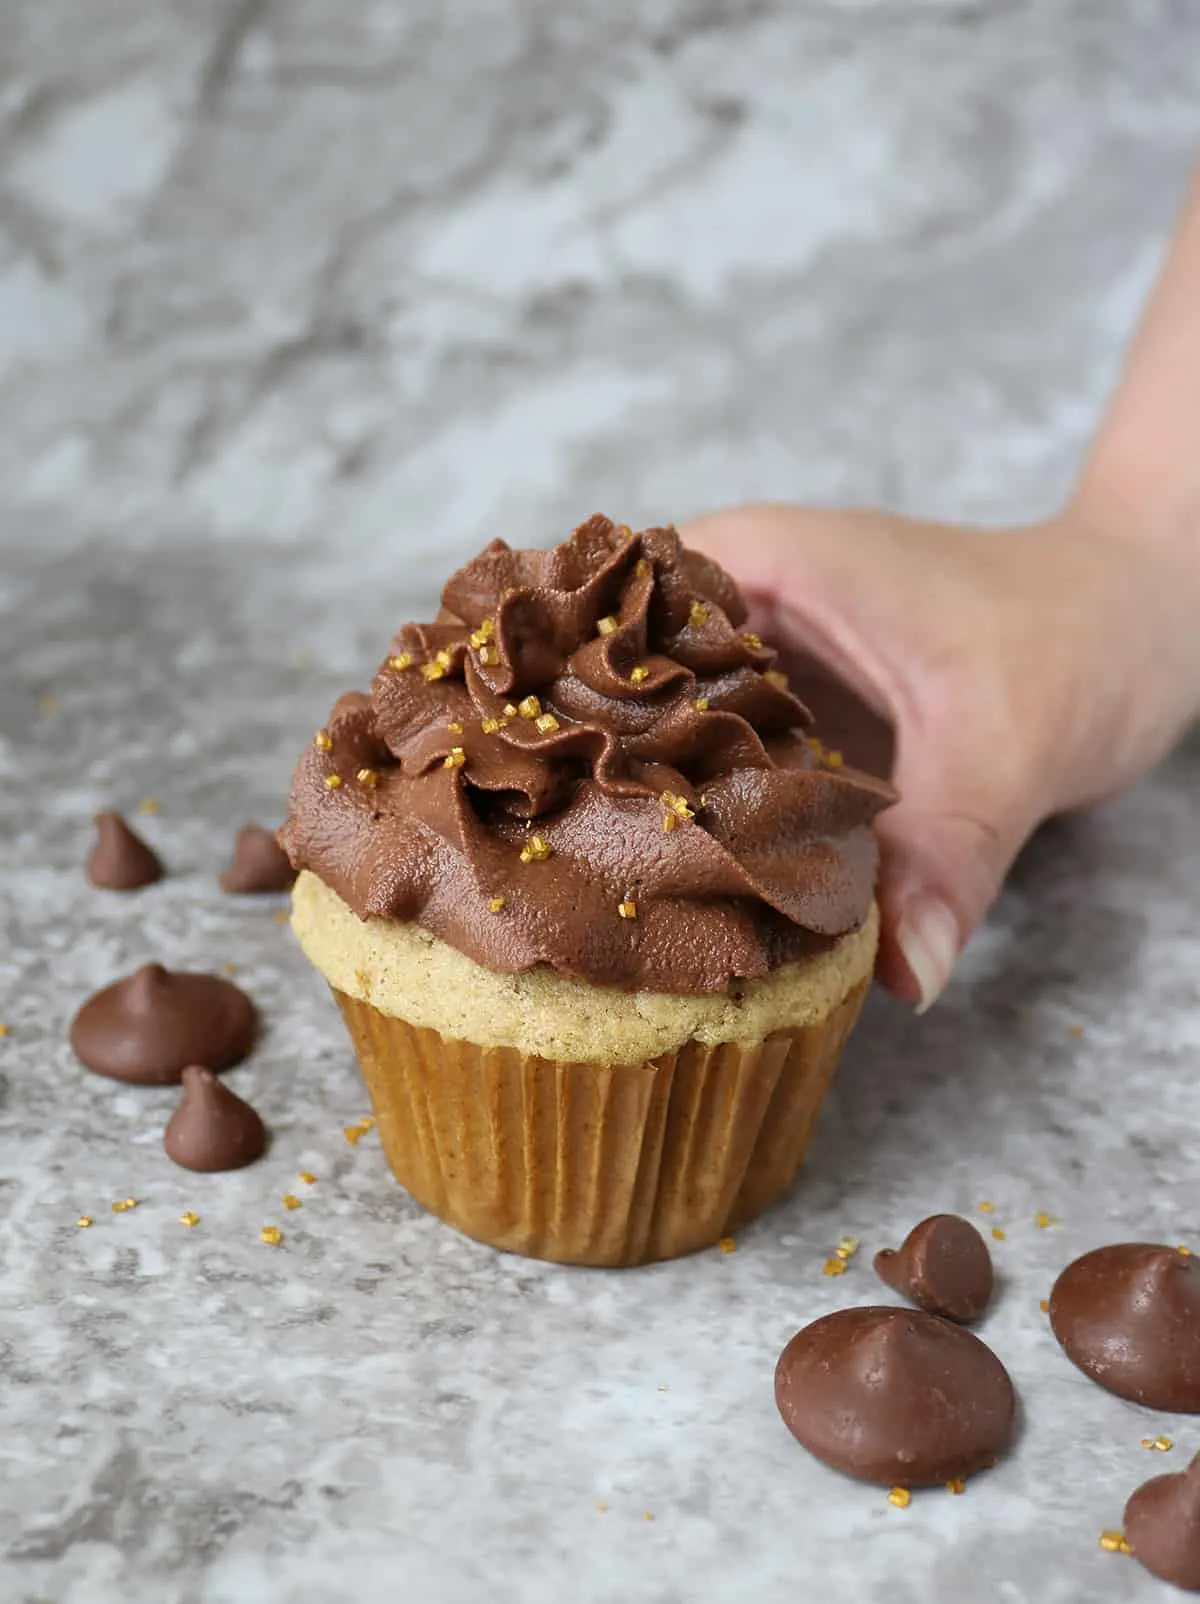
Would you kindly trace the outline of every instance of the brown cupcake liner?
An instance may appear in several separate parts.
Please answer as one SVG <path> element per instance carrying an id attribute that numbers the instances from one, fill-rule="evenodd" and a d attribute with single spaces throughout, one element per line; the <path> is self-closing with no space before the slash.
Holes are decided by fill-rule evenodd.
<path id="1" fill-rule="evenodd" d="M 830 1078 L 869 986 L 864 978 L 823 1020 L 761 1041 L 707 1046 L 695 1041 L 643 1063 L 611 1065 L 549 1060 L 506 1047 L 484 1047 L 410 1025 L 334 989 L 365 1075 L 385 1155 L 398 1180 L 425 1208 L 470 1237 L 525 1256 L 581 1265 L 627 1266 L 685 1255 L 710 1246 L 766 1209 L 788 1188 L 804 1156 Z"/>

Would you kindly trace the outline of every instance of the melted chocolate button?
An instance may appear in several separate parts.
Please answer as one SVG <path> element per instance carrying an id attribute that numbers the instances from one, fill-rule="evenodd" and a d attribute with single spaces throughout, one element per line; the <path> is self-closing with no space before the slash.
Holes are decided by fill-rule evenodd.
<path id="1" fill-rule="evenodd" d="M 1060 1274 L 1050 1297 L 1050 1321 L 1055 1334 L 1070 1360 L 1099 1384 L 1119 1396 L 1157 1410 L 1200 1414 L 1200 1269 L 1195 1258 L 1169 1246 L 1137 1243 L 1106 1246 L 1078 1258 Z"/>
<path id="2" fill-rule="evenodd" d="M 261 1156 L 266 1147 L 266 1130 L 257 1110 L 222 1084 L 210 1069 L 190 1064 L 182 1070 L 183 1095 L 165 1130 L 163 1146 L 169 1158 L 182 1167 L 199 1172 L 227 1171 L 248 1165 Z"/>
<path id="3" fill-rule="evenodd" d="M 177 1084 L 185 1067 L 200 1062 L 219 1072 L 244 1058 L 253 1045 L 257 1022 L 255 1007 L 247 996 L 231 982 L 209 974 L 171 972 L 156 964 L 150 964 L 88 998 L 77 1014 L 69 1031 L 72 1049 L 89 1069 L 114 1079 L 143 1084 Z"/>
<path id="4" fill-rule="evenodd" d="M 295 872 L 273 833 L 255 824 L 247 824 L 238 831 L 232 863 L 220 878 L 221 888 L 230 893 L 254 893 L 283 891 L 291 887 L 296 877 Z"/>
<path id="5" fill-rule="evenodd" d="M 971 1223 L 954 1214 L 941 1214 L 927 1218 L 912 1229 L 899 1250 L 884 1249 L 874 1259 L 875 1272 L 888 1285 L 927 1312 L 967 1324 L 980 1318 L 989 1304 L 993 1287 L 993 1271 L 990 1253 L 981 1235 Z"/>
<path id="6" fill-rule="evenodd" d="M 88 879 L 96 888 L 126 891 L 140 888 L 160 880 L 166 872 L 161 859 L 132 829 L 118 812 L 107 810 L 95 817 L 96 836 L 84 868 Z"/>
<path id="7" fill-rule="evenodd" d="M 776 1403 L 788 1428 L 809 1451 L 829 1465 L 859 1479 L 888 1486 L 920 1487 L 968 1476 L 994 1464 L 1010 1442 L 1015 1416 L 1015 1394 L 1005 1367 L 990 1349 L 963 1328 L 924 1312 L 873 1306 L 840 1311 L 819 1319 L 793 1337 L 778 1361 L 775 1380 Z"/>
<path id="8" fill-rule="evenodd" d="M 1186 1590 L 1200 1591 L 1200 1454 L 1184 1472 L 1153 1477 L 1137 1489 L 1127 1502 L 1124 1518 L 1125 1536 L 1136 1558 L 1156 1577 Z"/>

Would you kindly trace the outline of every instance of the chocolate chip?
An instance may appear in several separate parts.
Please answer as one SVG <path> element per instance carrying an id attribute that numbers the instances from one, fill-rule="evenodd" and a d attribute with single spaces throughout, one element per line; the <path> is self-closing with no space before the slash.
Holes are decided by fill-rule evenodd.
<path id="1" fill-rule="evenodd" d="M 177 1084 L 185 1067 L 200 1062 L 219 1072 L 246 1057 L 254 1042 L 258 1020 L 253 1003 L 235 984 L 210 974 L 172 972 L 151 963 L 90 997 L 82 1006 L 71 1025 L 71 1047 L 87 1067 L 112 1079 L 144 1084 Z"/>
<path id="2" fill-rule="evenodd" d="M 1104 1246 L 1077 1259 L 1059 1276 L 1050 1297 L 1050 1319 L 1054 1333 L 1069 1358 L 1093 1380 L 1115 1394 L 1157 1410 L 1200 1414 L 1200 1268 L 1193 1257 L 1171 1246 L 1135 1243 Z"/>
<path id="3" fill-rule="evenodd" d="M 780 1356 L 775 1377 L 776 1402 L 787 1427 L 808 1450 L 829 1465 L 859 1479 L 888 1486 L 915 1487 L 940 1484 L 993 1466 L 1010 1441 L 1015 1417 L 1015 1393 L 1004 1365 L 987 1346 L 960 1326 L 921 1311 L 872 1306 L 843 1310 L 823 1317 L 796 1334 Z"/>
<path id="4" fill-rule="evenodd" d="M 899 1250 L 884 1249 L 875 1256 L 874 1269 L 885 1283 L 925 1311 L 965 1324 L 979 1319 L 986 1310 L 993 1290 L 993 1271 L 990 1253 L 981 1235 L 969 1221 L 950 1213 L 931 1216 L 912 1228 Z"/>
<path id="5" fill-rule="evenodd" d="M 118 812 L 106 809 L 95 817 L 96 837 L 86 861 L 85 871 L 90 883 L 98 888 L 125 891 L 137 889 L 161 880 L 165 872 L 162 861 L 149 845 L 138 836 Z"/>
<path id="6" fill-rule="evenodd" d="M 266 1148 L 266 1129 L 256 1110 L 221 1082 L 210 1069 L 191 1064 L 182 1070 L 182 1097 L 165 1130 L 163 1144 L 168 1157 L 181 1167 L 200 1172 L 216 1172 L 240 1168 L 259 1158 Z"/>
<path id="7" fill-rule="evenodd" d="M 273 833 L 255 824 L 246 824 L 237 832 L 232 863 L 219 879 L 222 889 L 230 893 L 261 893 L 288 890 L 295 880 L 295 872 Z"/>

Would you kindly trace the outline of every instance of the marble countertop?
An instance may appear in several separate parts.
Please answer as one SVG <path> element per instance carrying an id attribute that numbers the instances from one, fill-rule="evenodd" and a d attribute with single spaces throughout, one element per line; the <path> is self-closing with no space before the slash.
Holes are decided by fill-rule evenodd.
<path id="1" fill-rule="evenodd" d="M 400 1597 L 436 1604 L 779 1604 L 820 1593 L 833 1604 L 1067 1604 L 1169 1597 L 1130 1560 L 1097 1547 L 1135 1483 L 1200 1447 L 1200 1428 L 1143 1412 L 1097 1390 L 1061 1358 L 1039 1306 L 1060 1266 L 1105 1239 L 1200 1240 L 1195 1084 L 1200 1056 L 1200 746 L 1181 751 L 1133 794 L 1036 840 L 942 1005 L 922 1021 L 875 999 L 845 1059 L 797 1192 L 724 1253 L 628 1273 L 576 1272 L 494 1255 L 423 1216 L 387 1175 L 375 1138 L 343 1139 L 366 1100 L 333 1007 L 266 902 L 223 898 L 214 881 L 240 821 L 277 819 L 293 755 L 340 688 L 365 680 L 394 624 L 430 607 L 441 573 L 490 535 L 543 542 L 597 507 L 643 523 L 744 496 L 845 499 L 992 522 L 1039 513 L 1064 492 L 1145 290 L 1200 132 L 1200 12 L 1161 0 L 1116 5 L 648 0 L 608 4 L 163 0 L 9 0 L 0 23 L 0 1022 L 0 1600 L 5 1604 L 374 1604 Z M 990 1199 L 1002 1293 L 983 1333 L 1012 1369 L 1024 1411 L 1016 1452 L 962 1496 L 920 1494 L 905 1511 L 810 1461 L 775 1416 L 771 1368 L 791 1332 L 823 1311 L 876 1298 L 868 1254 L 933 1209 L 973 1210 Z M 270 1120 L 271 1154 L 236 1176 L 187 1176 L 160 1153 L 170 1095 L 84 1076 L 65 1045 L 70 1014 L 89 990 L 151 956 L 180 967 L 233 965 L 269 1021 L 261 1049 L 229 1078 Z M 79 872 L 94 809 L 153 796 L 160 811 L 142 821 L 172 877 L 128 900 L 90 891 Z M 820 1267 L 843 1232 L 865 1248 L 838 1282 Z M 1138 1446 L 1159 1431 L 1177 1439 L 1170 1456 Z"/>

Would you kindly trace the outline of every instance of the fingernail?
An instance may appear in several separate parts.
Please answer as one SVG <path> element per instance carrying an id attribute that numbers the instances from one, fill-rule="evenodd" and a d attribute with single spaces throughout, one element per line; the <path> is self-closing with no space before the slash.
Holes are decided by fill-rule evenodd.
<path id="1" fill-rule="evenodd" d="M 922 895 L 913 898 L 906 904 L 897 929 L 896 940 L 921 994 L 916 1014 L 924 1014 L 935 1003 L 947 984 L 958 956 L 960 946 L 957 920 L 948 906 L 937 897 Z"/>

